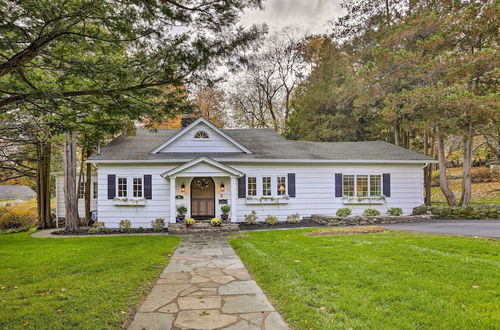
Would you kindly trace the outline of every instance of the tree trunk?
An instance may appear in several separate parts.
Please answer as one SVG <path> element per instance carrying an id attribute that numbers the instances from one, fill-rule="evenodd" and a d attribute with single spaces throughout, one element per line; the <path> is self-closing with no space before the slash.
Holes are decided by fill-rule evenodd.
<path id="1" fill-rule="evenodd" d="M 37 200 L 38 222 L 39 228 L 52 228 L 53 224 L 51 212 L 50 201 L 51 196 L 50 191 L 50 171 L 51 149 L 51 142 L 42 142 L 37 145 Z"/>
<path id="2" fill-rule="evenodd" d="M 438 153 L 439 169 L 440 173 L 439 177 L 440 187 L 444 195 L 447 200 L 449 206 L 456 206 L 456 201 L 455 197 L 453 193 L 450 189 L 447 182 L 446 173 L 446 160 L 444 150 L 444 140 L 443 136 L 438 133 L 437 140 Z"/>
<path id="3" fill-rule="evenodd" d="M 463 166 L 462 189 L 462 193 L 459 206 L 468 206 L 471 200 L 472 196 L 471 168 L 472 166 L 472 156 L 473 138 L 470 134 L 464 137 L 463 150 Z"/>
<path id="4" fill-rule="evenodd" d="M 86 172 L 85 179 L 86 177 L 85 186 L 85 223 L 88 224 L 90 220 L 91 204 L 92 189 L 91 188 L 92 168 L 92 164 L 88 163 L 86 163 Z M 88 158 L 91 154 L 90 150 L 87 150 L 86 155 L 87 160 Z"/>
<path id="5" fill-rule="evenodd" d="M 84 154 L 85 150 L 82 148 L 80 164 L 80 169 L 78 174 L 77 189 L 77 211 L 79 221 L 81 219 L 81 215 L 79 213 L 79 208 L 78 206 L 80 197 L 79 199 L 79 197 L 80 187 L 83 179 L 84 187 L 84 198 L 85 196 L 85 179 L 83 174 L 84 166 Z"/>
<path id="6" fill-rule="evenodd" d="M 67 136 L 64 148 L 64 175 L 65 208 L 66 226 L 66 231 L 74 231 L 78 230 L 78 211 L 76 179 L 76 167 L 77 163 L 76 142 L 76 134 L 73 132 L 69 132 Z"/>
<path id="7" fill-rule="evenodd" d="M 394 134 L 394 144 L 398 146 L 400 145 L 400 129 L 399 124 L 400 123 L 396 124 Z"/>
<path id="8" fill-rule="evenodd" d="M 431 195 L 432 173 L 432 166 L 433 165 L 429 164 L 424 168 L 424 173 L 425 201 L 424 199 L 425 205 L 430 206 L 431 204 Z M 424 144 L 423 149 L 424 147 L 424 152 L 426 155 L 430 155 L 429 150 L 429 139 L 427 131 L 425 132 L 424 133 Z"/>

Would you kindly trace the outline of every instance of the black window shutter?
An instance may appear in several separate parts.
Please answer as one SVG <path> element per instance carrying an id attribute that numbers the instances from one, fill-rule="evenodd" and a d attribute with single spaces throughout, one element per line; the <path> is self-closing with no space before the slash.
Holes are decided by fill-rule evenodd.
<path id="1" fill-rule="evenodd" d="M 107 176 L 107 185 L 108 199 L 114 199 L 115 197 L 116 189 L 115 184 L 116 186 L 116 175 L 111 175 L 111 174 Z"/>
<path id="2" fill-rule="evenodd" d="M 391 195 L 391 179 L 390 174 L 385 173 L 384 175 L 383 173 L 383 195 L 387 197 L 390 197 Z"/>
<path id="3" fill-rule="evenodd" d="M 241 176 L 243 177 L 238 178 L 238 198 L 245 198 L 246 196 L 246 175 Z"/>
<path id="4" fill-rule="evenodd" d="M 335 197 L 341 197 L 343 196 L 342 187 L 342 173 L 335 173 Z"/>
<path id="5" fill-rule="evenodd" d="M 295 177 L 295 173 L 288 173 L 287 175 L 288 189 L 288 193 L 289 197 L 296 197 L 296 190 Z"/>
<path id="6" fill-rule="evenodd" d="M 152 199 L 152 175 L 144 175 L 144 195 L 145 199 Z"/>

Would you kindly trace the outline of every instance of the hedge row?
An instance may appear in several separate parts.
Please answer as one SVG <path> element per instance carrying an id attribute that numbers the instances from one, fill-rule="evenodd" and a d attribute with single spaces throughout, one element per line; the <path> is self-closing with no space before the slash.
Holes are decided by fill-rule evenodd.
<path id="1" fill-rule="evenodd" d="M 36 200 L 31 200 L 26 202 L 14 204 L 10 206 L 0 208 L 0 232 L 13 232 L 26 231 L 37 226 L 37 207 Z"/>
<path id="2" fill-rule="evenodd" d="M 419 206 L 413 209 L 413 215 L 431 214 L 439 219 L 500 219 L 500 205 L 487 205 L 483 206 L 454 207 L 442 206 Z"/>

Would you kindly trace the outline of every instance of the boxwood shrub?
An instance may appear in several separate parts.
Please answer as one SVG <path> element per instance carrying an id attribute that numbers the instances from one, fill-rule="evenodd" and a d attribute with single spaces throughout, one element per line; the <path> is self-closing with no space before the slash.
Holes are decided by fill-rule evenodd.
<path id="1" fill-rule="evenodd" d="M 483 206 L 453 207 L 443 206 L 420 206 L 413 209 L 413 214 L 416 215 L 425 214 L 429 212 L 434 216 L 439 219 L 467 219 L 471 220 L 478 219 L 500 219 L 500 205 L 485 205 Z"/>

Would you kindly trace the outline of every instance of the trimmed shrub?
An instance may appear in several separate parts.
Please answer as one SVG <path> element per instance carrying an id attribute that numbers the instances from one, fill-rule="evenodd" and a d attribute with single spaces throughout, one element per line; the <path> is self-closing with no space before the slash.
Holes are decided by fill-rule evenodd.
<path id="1" fill-rule="evenodd" d="M 105 222 L 100 221 L 96 221 L 93 223 L 93 227 L 100 228 L 104 228 L 105 226 Z"/>
<path id="2" fill-rule="evenodd" d="M 125 232 L 129 232 L 131 228 L 131 221 L 127 219 L 124 219 L 119 222 L 119 227 L 120 231 Z"/>
<path id="3" fill-rule="evenodd" d="M 156 218 L 155 220 L 151 221 L 151 225 L 153 229 L 153 231 L 158 232 L 162 231 L 165 225 L 165 221 L 164 218 Z"/>
<path id="4" fill-rule="evenodd" d="M 350 208 L 341 208 L 336 211 L 336 216 L 341 217 L 346 217 L 350 215 L 351 215 L 352 211 Z"/>
<path id="5" fill-rule="evenodd" d="M 379 211 L 375 209 L 367 208 L 369 209 L 365 209 L 365 211 L 363 213 L 364 216 L 380 216 L 380 211 Z"/>
<path id="6" fill-rule="evenodd" d="M 221 206 L 221 210 L 224 214 L 228 214 L 230 212 L 231 206 L 226 204 L 227 205 L 223 205 Z"/>
<path id="7" fill-rule="evenodd" d="M 277 217 L 268 215 L 264 221 L 265 224 L 270 225 L 275 225 L 279 222 L 278 221 Z"/>
<path id="8" fill-rule="evenodd" d="M 138 227 L 136 230 L 136 232 L 141 233 L 145 232 L 146 231 L 145 228 L 141 227 Z"/>
<path id="9" fill-rule="evenodd" d="M 0 230 L 8 230 L 11 232 L 26 231 L 32 228 L 36 227 L 38 221 L 38 217 L 36 201 L 32 200 L 27 202 L 21 203 L 17 203 L 3 208 L 3 211 L 0 216 Z"/>
<path id="10" fill-rule="evenodd" d="M 500 219 L 500 206 L 493 205 L 489 206 L 485 205 L 485 206 L 454 207 L 440 206 L 434 206 L 429 208 L 432 215 L 440 219 L 472 219 L 470 220 L 479 219 Z"/>
<path id="11" fill-rule="evenodd" d="M 250 214 L 246 215 L 244 215 L 245 221 L 246 224 L 248 225 L 255 224 L 257 221 L 259 217 L 257 216 L 256 211 L 252 210 Z"/>
<path id="12" fill-rule="evenodd" d="M 424 205 L 420 205 L 422 206 L 418 206 L 414 208 L 413 207 L 412 215 L 423 215 L 428 214 L 428 207 Z"/>
<path id="13" fill-rule="evenodd" d="M 93 227 L 92 227 L 88 229 L 88 233 L 92 234 L 97 233 L 99 232 L 99 228 Z"/>
<path id="14" fill-rule="evenodd" d="M 387 209 L 387 213 L 392 216 L 400 216 L 404 213 L 403 212 L 401 208 L 394 207 Z"/>
<path id="15" fill-rule="evenodd" d="M 187 211 L 187 207 L 183 205 L 181 205 L 177 207 L 177 211 L 180 215 L 184 215 Z"/>
<path id="16" fill-rule="evenodd" d="M 302 220 L 300 216 L 301 215 L 297 213 L 293 213 L 295 214 L 288 215 L 286 221 L 289 223 L 300 223 Z"/>

